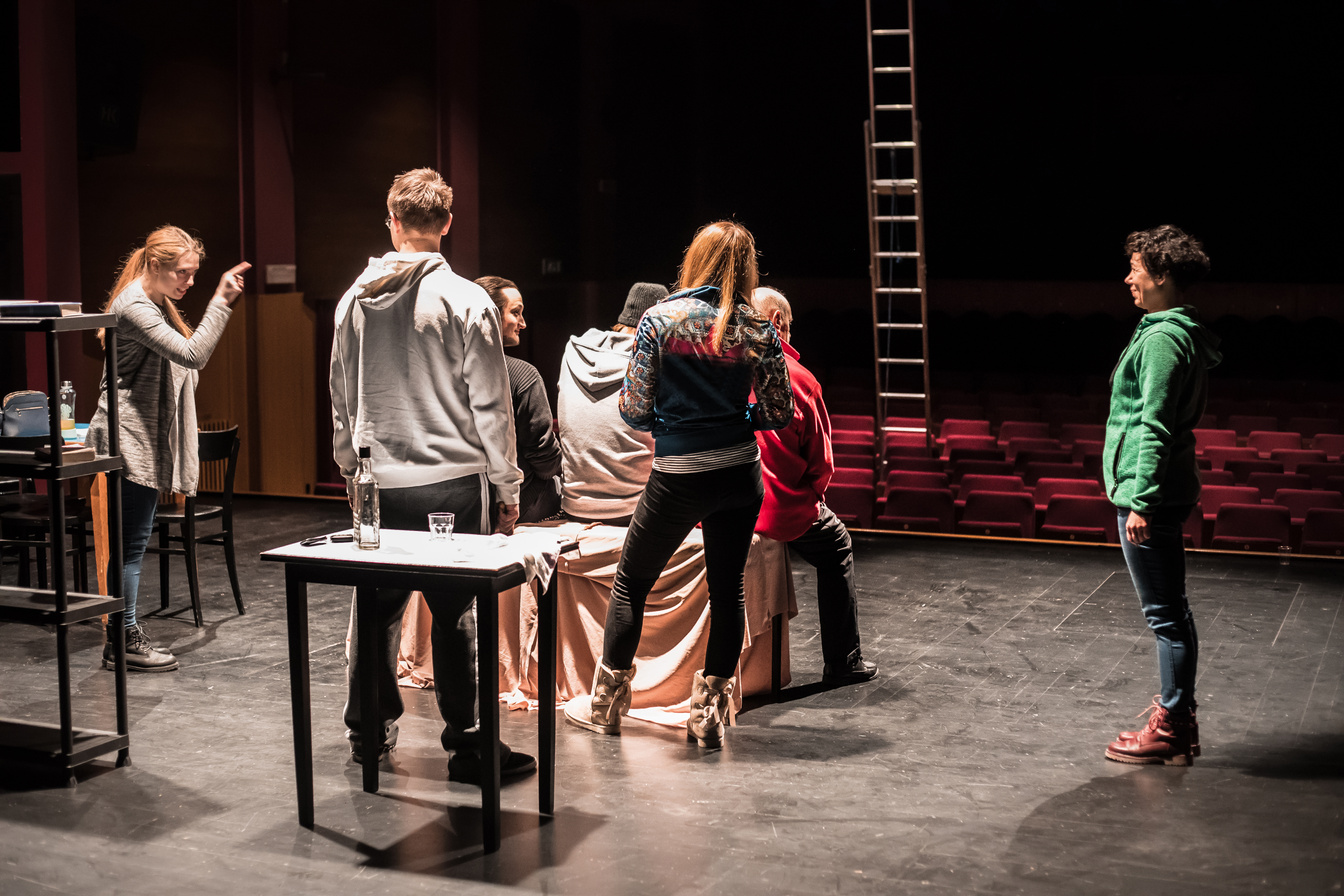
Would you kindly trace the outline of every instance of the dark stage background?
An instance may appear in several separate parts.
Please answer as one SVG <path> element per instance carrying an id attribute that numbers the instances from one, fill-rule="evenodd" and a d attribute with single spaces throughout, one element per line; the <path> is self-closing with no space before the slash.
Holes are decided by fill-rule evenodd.
<path id="1" fill-rule="evenodd" d="M 553 381 L 566 335 L 613 321 L 631 280 L 673 281 L 680 253 L 699 224 L 731 215 L 757 235 L 765 276 L 794 299 L 803 359 L 824 375 L 862 368 L 870 354 L 862 128 L 868 104 L 864 4 L 855 0 L 828 3 L 511 0 L 472 4 L 406 0 L 394 6 L 290 0 L 282 49 L 256 67 L 276 97 L 292 184 L 297 286 L 319 313 L 318 364 L 327 352 L 330 312 L 367 257 L 387 250 L 383 198 L 392 175 L 438 159 L 440 134 L 474 127 L 479 214 L 456 222 L 444 250 L 460 274 L 510 276 L 525 293 L 530 326 L 518 351 Z M 1344 185 L 1333 137 L 1344 95 L 1336 43 L 1344 17 L 1338 4 L 1217 2 L 973 2 L 916 2 L 917 68 L 923 134 L 935 387 L 939 371 L 1105 373 L 1133 324 L 1121 244 L 1128 231 L 1172 221 L 1205 238 L 1215 273 L 1201 300 L 1208 319 L 1224 320 L 1231 375 L 1339 379 L 1334 353 L 1344 313 L 1337 259 L 1344 232 L 1337 209 Z M 167 220 L 196 229 L 211 250 L 193 298 L 203 304 L 219 274 L 239 257 L 239 17 L 268 3 L 83 0 L 74 4 L 79 94 L 78 263 L 85 305 L 101 302 L 117 261 L 147 231 Z M 21 290 L 16 188 L 0 176 L 5 297 Z M 20 98 L 16 71 L 0 65 L 0 152 L 13 151 Z M 476 118 L 441 122 L 443 84 L 477 101 Z M 111 130 L 98 113 L 110 102 L 125 113 Z M 460 76 L 464 65 L 478 85 L 444 82 L 444 66 Z M 14 22 L 17 0 L 3 0 L 0 21 Z M 476 16 L 474 35 L 453 31 Z"/>

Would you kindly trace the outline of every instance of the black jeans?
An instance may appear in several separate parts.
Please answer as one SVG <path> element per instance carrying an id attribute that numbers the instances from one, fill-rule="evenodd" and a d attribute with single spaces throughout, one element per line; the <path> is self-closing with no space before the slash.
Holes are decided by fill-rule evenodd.
<path id="1" fill-rule="evenodd" d="M 743 644 L 745 625 L 743 578 L 745 565 L 763 496 L 759 461 L 706 472 L 672 474 L 653 470 L 631 521 L 615 577 L 604 633 L 603 662 L 611 669 L 628 669 L 635 662 L 647 596 L 674 552 L 697 523 L 702 523 L 707 582 L 710 600 L 710 629 L 703 674 L 727 678 L 734 675 Z"/>
<path id="2" fill-rule="evenodd" d="M 858 623 L 856 594 L 853 578 L 853 553 L 851 539 L 847 529 L 835 514 L 822 503 L 818 518 L 803 535 L 788 544 L 816 570 L 820 633 L 825 667 L 837 673 L 843 672 L 861 657 Z"/>
<path id="3" fill-rule="evenodd" d="M 477 634 L 474 596 L 452 592 L 424 592 L 432 615 L 431 640 L 437 706 L 446 725 L 440 738 L 445 750 L 478 750 L 477 662 Z M 454 512 L 454 532 L 483 534 L 484 476 L 475 475 L 419 487 L 380 490 L 380 526 L 391 529 L 428 530 L 427 513 L 441 511 Z M 403 616 L 411 594 L 408 590 L 379 589 L 376 610 L 385 661 L 376 671 L 385 743 L 390 745 L 396 742 L 397 730 L 395 723 L 405 709 L 397 682 L 396 666 Z M 343 715 L 353 747 L 360 747 L 360 712 L 358 676 L 362 660 L 358 652 L 358 638 L 352 638 L 349 651 L 348 696 Z M 508 748 L 502 748 L 501 759 L 509 754 Z"/>

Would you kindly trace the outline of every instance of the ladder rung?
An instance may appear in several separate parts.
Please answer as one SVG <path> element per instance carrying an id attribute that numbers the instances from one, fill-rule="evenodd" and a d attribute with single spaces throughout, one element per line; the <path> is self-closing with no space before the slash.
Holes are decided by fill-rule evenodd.
<path id="1" fill-rule="evenodd" d="M 888 141 L 886 142 L 876 142 L 870 145 L 875 149 L 914 149 L 916 144 L 912 141 Z"/>
<path id="2" fill-rule="evenodd" d="M 923 292 L 919 287 L 878 287 L 876 291 L 880 294 L 894 294 L 917 295 Z"/>
<path id="3" fill-rule="evenodd" d="M 876 111 L 912 111 L 914 107 L 912 104 L 878 104 L 874 107 Z"/>
<path id="4" fill-rule="evenodd" d="M 915 222 L 919 220 L 918 215 L 878 215 L 873 217 L 874 221 L 880 223 L 890 223 Z"/>
<path id="5" fill-rule="evenodd" d="M 912 70 L 910 66 L 880 66 L 874 68 L 874 73 L 879 74 L 909 74 Z"/>
<path id="6" fill-rule="evenodd" d="M 875 36 L 908 36 L 911 31 L 907 28 L 905 29 L 874 29 L 872 33 Z"/>
<path id="7" fill-rule="evenodd" d="M 924 427 L 909 427 L 883 426 L 880 431 L 895 433 L 913 433 L 928 434 L 928 429 Z"/>
<path id="8" fill-rule="evenodd" d="M 924 400 L 927 396 L 923 393 L 909 393 L 887 392 L 880 392 L 879 397 L 885 399 L 918 400 Z"/>
<path id="9" fill-rule="evenodd" d="M 879 258 L 918 258 L 920 254 L 916 251 L 880 251 L 875 254 Z"/>
<path id="10" fill-rule="evenodd" d="M 923 324 L 917 323 L 896 323 L 882 322 L 877 325 L 879 330 L 888 330 L 915 331 L 923 328 Z"/>
<path id="11" fill-rule="evenodd" d="M 907 365 L 912 366 L 916 365 L 923 366 L 925 362 L 923 358 L 878 358 L 879 363 L 895 365 Z"/>
<path id="12" fill-rule="evenodd" d="M 919 183 L 913 179 L 877 179 L 872 182 L 872 188 L 878 195 L 914 195 Z"/>

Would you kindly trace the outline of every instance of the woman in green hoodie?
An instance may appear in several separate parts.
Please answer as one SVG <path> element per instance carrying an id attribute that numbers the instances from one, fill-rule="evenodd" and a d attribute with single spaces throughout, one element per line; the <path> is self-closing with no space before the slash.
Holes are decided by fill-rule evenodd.
<path id="1" fill-rule="evenodd" d="M 1216 338 L 1200 324 L 1195 308 L 1185 302 L 1185 290 L 1208 273 L 1210 263 L 1199 240 L 1170 225 L 1130 234 L 1125 244 L 1132 268 L 1126 279 L 1136 306 L 1145 312 L 1112 375 L 1112 393 L 1104 447 L 1103 469 L 1108 496 L 1117 507 L 1123 552 L 1148 624 L 1156 636 L 1162 693 L 1154 699 L 1147 724 L 1140 732 L 1124 732 L 1105 750 L 1107 759 L 1138 764 L 1190 765 L 1199 748 L 1194 695 L 1198 649 L 1196 630 L 1185 593 L 1183 526 L 1199 497 L 1200 487 L 1193 431 L 1204 412 L 1207 395 L 1207 370 L 1221 360 Z"/>

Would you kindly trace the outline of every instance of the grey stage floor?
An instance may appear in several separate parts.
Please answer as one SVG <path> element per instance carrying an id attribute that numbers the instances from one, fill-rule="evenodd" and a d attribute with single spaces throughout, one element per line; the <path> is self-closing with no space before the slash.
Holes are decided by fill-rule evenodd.
<path id="1" fill-rule="evenodd" d="M 402 739 L 379 795 L 364 794 L 341 737 L 347 591 L 312 588 L 312 645 L 318 829 L 306 831 L 296 821 L 281 569 L 255 560 L 257 551 L 347 522 L 343 503 L 242 500 L 240 521 L 247 616 L 236 616 L 216 553 L 206 571 L 206 628 L 195 630 L 187 613 L 149 623 L 182 659 L 181 672 L 131 677 L 132 768 L 88 767 L 72 788 L 6 768 L 0 782 L 0 893 L 543 893 L 550 894 L 855 893 L 1328 893 L 1344 887 L 1344 565 L 1192 554 L 1190 589 L 1200 630 L 1202 759 L 1190 769 L 1123 766 L 1103 760 L 1103 746 L 1147 704 L 1157 685 L 1152 646 L 1117 549 L 864 536 L 856 540 L 865 653 L 882 667 L 871 684 L 823 689 L 810 569 L 795 564 L 802 613 L 792 624 L 793 684 L 775 701 L 754 701 L 722 751 L 701 752 L 676 731 L 631 721 L 618 739 L 560 726 L 556 817 L 537 818 L 535 777 L 505 788 L 504 848 L 486 857 L 479 847 L 479 790 L 446 782 L 431 694 L 410 692 Z M 0 626 L 0 715 L 56 719 L 54 639 L 42 629 Z M 74 633 L 78 721 L 110 726 L 111 675 L 99 669 L 100 632 L 81 626 Z M 504 713 L 505 737 L 525 750 L 536 741 L 536 714 Z M 148 571 L 140 606 L 156 604 L 157 575 Z M 177 607 L 186 608 L 179 566 Z"/>

